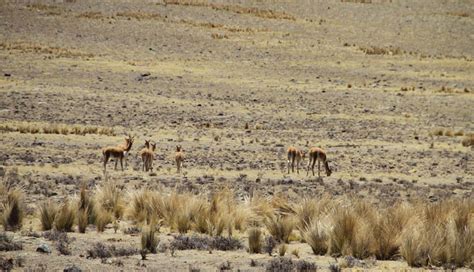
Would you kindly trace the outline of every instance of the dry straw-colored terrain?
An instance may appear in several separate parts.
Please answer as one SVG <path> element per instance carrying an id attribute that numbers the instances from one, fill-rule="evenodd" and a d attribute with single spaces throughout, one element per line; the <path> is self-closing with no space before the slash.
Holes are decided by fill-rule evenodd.
<path id="1" fill-rule="evenodd" d="M 470 1 L 335 0 L 327 1 L 198 1 L 191 0 L 123 1 L 0 1 L 0 270 L 61 271 L 121 270 L 126 271 L 275 271 L 404 270 L 436 268 L 474 270 L 474 110 L 474 7 Z M 287 149 L 290 145 L 306 151 L 315 146 L 325 149 L 332 175 L 319 178 L 306 175 L 306 169 L 287 174 Z M 123 170 L 114 170 L 114 154 L 123 154 L 126 135 L 135 136 Z M 111 158 L 104 176 L 102 148 L 109 147 Z M 181 171 L 177 172 L 176 161 L 184 158 Z"/>

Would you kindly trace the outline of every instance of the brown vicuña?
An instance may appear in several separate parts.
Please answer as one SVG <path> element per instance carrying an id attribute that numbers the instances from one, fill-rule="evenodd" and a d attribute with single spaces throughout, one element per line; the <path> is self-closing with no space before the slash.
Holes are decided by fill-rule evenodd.
<path id="1" fill-rule="evenodd" d="M 175 160 L 177 168 L 177 172 L 178 174 L 179 172 L 180 174 L 184 159 L 184 151 L 180 145 L 176 146 Z"/>
<path id="2" fill-rule="evenodd" d="M 288 164 L 287 162 L 288 168 L 288 175 L 290 172 L 290 167 L 291 165 L 291 170 L 294 174 L 294 170 L 295 164 L 296 163 L 297 172 L 299 175 L 299 170 L 300 164 L 303 160 L 305 157 L 305 152 L 296 148 L 292 146 L 290 146 L 287 151 L 288 159 Z"/>
<path id="3" fill-rule="evenodd" d="M 143 163 L 142 167 L 143 171 L 147 171 L 145 170 L 146 166 L 146 153 L 148 149 L 149 151 L 150 145 L 150 140 L 145 140 L 145 142 L 144 146 L 145 146 L 139 153 L 140 157 L 141 155 L 142 161 L 142 165 Z"/>
<path id="4" fill-rule="evenodd" d="M 107 147 L 102 149 L 103 156 L 104 160 L 103 162 L 104 166 L 104 172 L 106 171 L 106 167 L 107 163 L 110 158 L 111 157 L 115 158 L 115 166 L 114 168 L 116 171 L 117 167 L 117 163 L 120 159 L 121 169 L 123 172 L 123 160 L 127 155 L 131 148 L 135 137 L 129 136 L 125 138 L 125 144 L 120 145 L 113 147 Z"/>
<path id="5" fill-rule="evenodd" d="M 321 162 L 323 163 L 327 176 L 330 176 L 332 172 L 330 168 L 329 167 L 327 160 L 326 152 L 320 148 L 314 147 L 310 149 L 309 154 L 309 160 L 307 170 L 307 176 L 309 173 L 310 167 L 314 176 L 315 175 L 314 171 L 314 167 L 317 160 L 318 163 L 318 177 L 320 177 L 320 166 Z"/>
<path id="6" fill-rule="evenodd" d="M 148 149 L 144 151 L 142 155 L 144 171 L 152 171 L 153 169 L 152 165 L 155 156 L 154 152 L 156 147 L 156 143 L 152 143 L 154 144 L 149 144 L 152 146 L 148 148 Z"/>

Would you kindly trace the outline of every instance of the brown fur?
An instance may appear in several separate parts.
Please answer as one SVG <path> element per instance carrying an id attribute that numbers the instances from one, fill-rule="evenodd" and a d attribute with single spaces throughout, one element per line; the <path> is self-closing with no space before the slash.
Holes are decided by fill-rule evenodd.
<path id="1" fill-rule="evenodd" d="M 320 163 L 322 162 L 325 168 L 325 169 L 327 176 L 330 176 L 332 172 L 330 168 L 329 167 L 327 160 L 326 152 L 320 148 L 314 147 L 310 149 L 309 154 L 309 161 L 307 169 L 307 175 L 309 174 L 310 166 L 314 177 L 315 173 L 314 172 L 314 167 L 317 160 L 318 164 L 318 177 L 320 177 Z"/>
<path id="2" fill-rule="evenodd" d="M 299 170 L 300 164 L 303 160 L 305 157 L 305 152 L 297 149 L 297 148 L 290 146 L 292 147 L 289 147 L 287 152 L 288 158 L 288 175 L 290 172 L 290 166 L 293 173 L 294 173 L 294 168 L 296 162 L 297 173 L 299 174 Z"/>
<path id="3" fill-rule="evenodd" d="M 180 145 L 179 145 L 177 146 L 176 147 L 175 160 L 177 168 L 177 172 L 180 173 L 181 171 L 182 166 L 184 159 L 184 149 L 183 151 Z"/>
<path id="4" fill-rule="evenodd" d="M 123 160 L 131 149 L 134 139 L 134 138 L 130 136 L 126 138 L 125 139 L 126 144 L 112 147 L 107 147 L 102 149 L 102 153 L 104 158 L 103 162 L 104 166 L 104 172 L 106 171 L 106 167 L 108 160 L 112 157 L 116 159 L 115 162 L 115 171 L 117 168 L 117 163 L 119 159 L 120 161 L 121 169 L 123 172 Z"/>
<path id="5" fill-rule="evenodd" d="M 145 170 L 146 168 L 146 161 L 147 157 L 146 152 L 149 150 L 150 146 L 150 140 L 145 140 L 145 147 L 139 152 L 141 153 L 139 153 L 142 159 L 142 163 L 143 163 L 142 167 L 143 171 L 147 171 Z"/>
<path id="6" fill-rule="evenodd" d="M 154 152 L 156 147 L 156 143 L 152 144 L 151 143 L 151 147 L 149 149 L 145 150 L 142 156 L 144 167 L 144 171 L 152 171 L 153 169 L 152 165 L 154 160 L 155 156 Z"/>

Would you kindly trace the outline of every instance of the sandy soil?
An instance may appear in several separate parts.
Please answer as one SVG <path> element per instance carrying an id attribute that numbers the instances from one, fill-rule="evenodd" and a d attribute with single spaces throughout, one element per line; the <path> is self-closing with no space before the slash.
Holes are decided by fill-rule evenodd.
<path id="1" fill-rule="evenodd" d="M 430 201 L 451 197 L 474 197 L 474 168 L 472 148 L 461 146 L 461 136 L 430 136 L 436 128 L 467 133 L 474 131 L 474 46 L 474 6 L 468 1 L 445 2 L 441 1 L 374 1 L 370 4 L 335 1 L 228 1 L 191 1 L 192 5 L 166 4 L 161 1 L 81 1 L 58 2 L 0 1 L 0 121 L 2 125 L 31 124 L 93 125 L 114 128 L 117 136 L 1 132 L 0 167 L 7 172 L 17 169 L 18 184 L 25 187 L 30 214 L 23 230 L 39 231 L 39 224 L 33 216 L 37 202 L 48 198 L 59 200 L 78 193 L 80 183 L 84 181 L 91 187 L 103 183 L 101 147 L 122 143 L 125 132 L 138 136 L 129 159 L 129 166 L 124 172 L 112 170 L 113 163 L 109 163 L 109 177 L 123 184 L 124 189 L 149 188 L 207 193 L 224 185 L 233 188 L 239 197 L 247 196 L 252 191 L 267 195 L 283 193 L 291 199 L 326 194 L 354 194 L 384 203 L 417 198 Z M 188 270 L 190 264 L 202 270 L 214 270 L 221 263 L 229 259 L 233 268 L 248 271 L 262 270 L 269 256 L 248 254 L 245 250 L 227 252 L 179 251 L 174 258 L 166 254 L 150 255 L 148 261 L 140 262 L 140 255 L 123 258 L 124 268 L 85 258 L 85 251 L 95 240 L 113 239 L 139 247 L 139 237 L 116 233 L 110 228 L 104 233 L 73 234 L 72 256 L 61 256 L 54 252 L 47 258 L 33 251 L 42 239 L 18 233 L 14 236 L 25 242 L 24 250 L 9 255 L 24 254 L 27 268 L 45 263 L 48 270 L 60 270 L 72 262 L 86 270 Z M 322 180 L 286 172 L 286 149 L 290 144 L 305 149 L 318 145 L 327 151 L 333 175 Z M 142 173 L 138 152 L 148 137 L 158 143 L 154 174 Z M 313 256 L 307 244 L 293 243 L 289 246 L 300 248 L 302 258 L 313 261 L 326 270 L 334 258 Z M 176 174 L 173 158 L 174 148 L 179 144 L 186 150 L 185 172 Z M 405 262 L 376 262 L 374 269 L 409 269 Z M 261 261 L 262 266 L 250 267 L 250 259 Z"/>

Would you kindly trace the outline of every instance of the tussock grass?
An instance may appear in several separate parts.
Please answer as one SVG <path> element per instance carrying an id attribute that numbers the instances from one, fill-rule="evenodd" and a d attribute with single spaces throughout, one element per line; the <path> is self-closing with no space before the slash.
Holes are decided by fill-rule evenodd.
<path id="1" fill-rule="evenodd" d="M 124 203 L 130 203 L 125 214 L 136 223 L 145 226 L 142 230 L 143 249 L 153 253 L 158 243 L 155 236 L 156 230 L 161 224 L 180 234 L 169 247 L 173 250 L 180 248 L 234 250 L 240 242 L 233 237 L 234 232 L 246 232 L 248 236 L 249 253 L 261 253 L 264 249 L 263 233 L 269 233 L 268 252 L 272 253 L 277 246 L 277 241 L 281 243 L 288 241 L 293 229 L 299 230 L 303 239 L 317 255 L 352 256 L 358 259 L 373 258 L 380 260 L 390 260 L 402 258 L 411 266 L 416 267 L 436 266 L 441 267 L 467 267 L 473 262 L 474 250 L 474 201 L 470 199 L 450 199 L 434 203 L 428 203 L 420 201 L 399 203 L 386 208 L 383 204 L 374 204 L 362 199 L 343 197 L 325 197 L 318 199 L 304 199 L 294 204 L 279 196 L 265 198 L 257 195 L 239 202 L 232 191 L 225 189 L 214 192 L 209 196 L 196 195 L 174 191 L 169 194 L 145 189 L 125 194 L 112 183 L 106 183 L 97 189 L 94 197 L 88 197 L 87 193 L 82 193 L 76 210 L 86 211 L 85 207 L 94 200 L 94 221 L 99 231 L 103 231 L 106 225 L 122 217 L 125 207 Z M 191 231 L 201 234 L 184 235 Z M 283 252 L 283 246 L 279 246 L 279 253 Z M 60 209 L 58 216 L 63 213 Z"/>
<path id="2" fill-rule="evenodd" d="M 396 47 L 388 46 L 390 47 L 383 47 L 371 46 L 369 47 L 359 47 L 359 49 L 367 55 L 402 55 L 404 52 L 400 48 Z"/>
<path id="3" fill-rule="evenodd" d="M 59 231 L 70 232 L 74 231 L 72 229 L 74 225 L 76 212 L 75 214 L 75 208 L 74 206 L 70 204 L 68 199 L 66 199 L 64 204 L 62 205 L 57 214 L 55 218 L 55 229 Z"/>
<path id="4" fill-rule="evenodd" d="M 5 230 L 15 231 L 20 229 L 22 225 L 25 214 L 24 194 L 20 189 L 12 187 L 7 186 L 2 183 L 0 186 L 0 192 L 2 193 L 0 196 L 0 222 L 3 226 Z"/>
<path id="5" fill-rule="evenodd" d="M 58 212 L 58 207 L 56 203 L 49 200 L 40 204 L 38 209 L 39 217 L 41 222 L 42 230 L 45 231 L 50 230 L 53 228 L 55 219 Z"/>
<path id="6" fill-rule="evenodd" d="M 260 229 L 260 228 L 255 227 L 248 229 L 248 237 L 249 249 L 249 253 L 261 253 L 262 251 L 262 233 Z"/>
<path id="7" fill-rule="evenodd" d="M 470 134 L 465 136 L 461 143 L 462 143 L 462 145 L 467 147 L 472 146 L 474 146 L 474 133 L 472 133 Z"/>
<path id="8" fill-rule="evenodd" d="M 151 253 L 156 253 L 156 249 L 158 245 L 159 241 L 156 236 L 155 233 L 155 228 L 150 226 L 143 228 L 141 238 L 141 244 L 142 250 L 146 250 Z"/>

